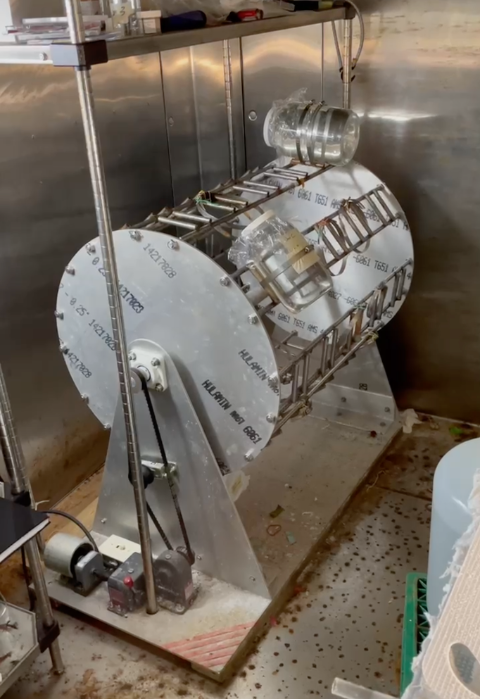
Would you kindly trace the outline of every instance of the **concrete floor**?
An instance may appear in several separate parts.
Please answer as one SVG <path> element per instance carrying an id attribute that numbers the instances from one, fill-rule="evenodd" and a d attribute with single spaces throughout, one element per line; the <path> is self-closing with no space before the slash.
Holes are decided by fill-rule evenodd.
<path id="1" fill-rule="evenodd" d="M 431 485 L 435 467 L 441 456 L 457 442 L 477 436 L 478 430 L 465 425 L 454 435 L 449 431 L 452 422 L 427 419 L 409 435 L 400 435 L 349 507 L 299 581 L 295 593 L 282 614 L 270 620 L 270 629 L 233 679 L 220 685 L 109 632 L 63 613 L 59 613 L 62 630 L 61 643 L 67 670 L 62 678 L 50 676 L 48 657 L 40 658 L 25 677 L 12 687 L 5 697 L 13 698 L 282 698 L 333 697 L 329 690 L 336 675 L 372 688 L 398 695 L 404 586 L 405 575 L 412 570 L 426 571 L 429 529 Z M 339 474 L 331 473 L 327 480 L 334 484 Z"/>

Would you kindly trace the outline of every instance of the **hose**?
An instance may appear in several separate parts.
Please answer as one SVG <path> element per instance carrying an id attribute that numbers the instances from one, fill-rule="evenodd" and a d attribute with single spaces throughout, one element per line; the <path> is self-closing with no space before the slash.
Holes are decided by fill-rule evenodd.
<path id="1" fill-rule="evenodd" d="M 81 530 L 92 545 L 95 551 L 99 552 L 98 546 L 93 537 L 85 525 L 79 520 L 74 516 L 70 514 L 60 510 L 54 509 L 48 509 L 50 510 L 41 511 L 47 514 L 60 516 L 66 518 L 72 522 Z"/>
<path id="2" fill-rule="evenodd" d="M 357 5 L 351 0 L 345 0 L 346 3 L 352 6 L 358 18 L 360 27 L 360 33 L 359 46 L 356 54 L 352 62 L 352 70 L 356 67 L 363 49 L 365 37 L 365 30 L 363 17 Z M 335 22 L 331 22 L 335 46 L 340 70 L 342 75 L 343 66 L 342 55 L 340 49 Z"/>

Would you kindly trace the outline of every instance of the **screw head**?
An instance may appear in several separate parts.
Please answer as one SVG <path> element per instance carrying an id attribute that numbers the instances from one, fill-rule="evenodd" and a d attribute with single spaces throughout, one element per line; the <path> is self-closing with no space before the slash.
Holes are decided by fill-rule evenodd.
<path id="1" fill-rule="evenodd" d="M 259 323 L 259 319 L 257 315 L 255 314 L 251 314 L 250 316 L 249 314 L 248 320 L 250 324 L 255 325 Z"/>
<path id="2" fill-rule="evenodd" d="M 252 110 L 248 112 L 248 117 L 250 121 L 256 121 L 257 119 L 257 112 L 254 110 Z"/>
<path id="3" fill-rule="evenodd" d="M 391 411 L 390 407 L 385 407 L 384 411 L 387 413 L 390 413 Z"/>
<path id="4" fill-rule="evenodd" d="M 62 320 L 64 319 L 64 313 L 56 310 L 54 311 L 54 315 L 57 319 Z"/>
<path id="5" fill-rule="evenodd" d="M 168 560 L 170 560 L 171 559 L 171 555 L 169 554 L 165 554 L 164 558 Z"/>
<path id="6" fill-rule="evenodd" d="M 87 403 L 89 402 L 89 397 L 86 393 L 82 393 L 84 394 L 81 394 L 81 399 Z"/>
<path id="7" fill-rule="evenodd" d="M 105 423 L 104 425 L 103 423 L 103 428 L 106 430 L 110 430 L 111 426 L 109 423 Z"/>
<path id="8" fill-rule="evenodd" d="M 160 366 L 161 363 L 159 359 L 157 358 L 153 358 L 151 361 L 151 365 L 154 367 L 156 367 Z"/>
<path id="9" fill-rule="evenodd" d="M 272 388 L 274 388 L 278 386 L 278 376 L 276 375 L 271 375 L 268 379 L 268 386 Z"/>
<path id="10" fill-rule="evenodd" d="M 107 522 L 107 518 L 102 518 L 101 521 L 102 524 L 105 524 Z"/>
<path id="11" fill-rule="evenodd" d="M 96 249 L 95 245 L 93 243 L 89 243 L 85 246 L 87 251 L 87 252 L 91 253 L 95 253 Z"/>
<path id="12" fill-rule="evenodd" d="M 271 423 L 275 423 L 276 421 L 276 415 L 272 413 L 268 413 L 266 417 L 267 422 Z"/>
<path id="13" fill-rule="evenodd" d="M 230 277 L 228 276 L 224 276 L 220 278 L 220 283 L 221 285 L 226 287 L 230 285 L 231 283 Z"/>
<path id="14" fill-rule="evenodd" d="M 137 356 L 136 355 L 134 352 L 130 352 L 128 357 L 130 361 L 135 361 Z"/>
<path id="15" fill-rule="evenodd" d="M 142 235 L 139 231 L 135 230 L 131 230 L 130 232 L 130 236 L 133 240 L 138 241 L 139 241 L 142 239 Z"/>
<path id="16" fill-rule="evenodd" d="M 168 123 L 171 128 L 174 124 L 174 119 L 171 117 L 168 118 Z"/>
<path id="17" fill-rule="evenodd" d="M 65 272 L 71 275 L 75 275 L 75 268 L 71 265 L 69 265 L 65 267 Z"/>
<path id="18" fill-rule="evenodd" d="M 176 250 L 179 248 L 179 245 L 177 241 L 173 239 L 170 239 L 167 244 L 169 249 Z"/>
<path id="19" fill-rule="evenodd" d="M 155 386 L 155 390 L 159 391 L 163 390 L 163 387 L 161 383 L 156 383 Z"/>
<path id="20" fill-rule="evenodd" d="M 252 462 L 254 459 L 254 455 L 252 450 L 251 450 L 244 455 L 244 459 L 248 462 Z"/>
<path id="21" fill-rule="evenodd" d="M 342 403 L 346 403 L 347 402 L 347 398 L 343 396 L 342 398 L 341 396 L 341 401 Z"/>
<path id="22" fill-rule="evenodd" d="M 59 345 L 59 349 L 63 354 L 67 354 L 69 351 L 69 349 L 67 345 L 62 340 Z"/>

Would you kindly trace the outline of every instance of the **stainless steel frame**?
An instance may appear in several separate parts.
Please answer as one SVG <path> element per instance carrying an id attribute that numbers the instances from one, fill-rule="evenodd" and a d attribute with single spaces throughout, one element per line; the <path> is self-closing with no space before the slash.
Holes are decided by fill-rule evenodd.
<path id="1" fill-rule="evenodd" d="M 18 440 L 3 371 L 0 364 L 0 445 L 13 493 L 31 492 L 30 484 L 28 478 L 22 449 Z M 53 626 L 55 622 L 42 566 L 38 544 L 35 538 L 24 545 L 30 568 L 33 584 L 37 599 L 38 614 L 43 626 L 47 629 Z M 55 639 L 49 647 L 54 672 L 60 674 L 64 669 L 58 639 Z"/>

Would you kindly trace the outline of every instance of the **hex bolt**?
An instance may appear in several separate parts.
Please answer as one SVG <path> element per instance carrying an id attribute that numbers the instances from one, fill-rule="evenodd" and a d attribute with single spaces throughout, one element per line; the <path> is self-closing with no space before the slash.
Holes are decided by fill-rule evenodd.
<path id="1" fill-rule="evenodd" d="M 86 248 L 87 252 L 91 253 L 95 253 L 96 252 L 96 248 L 94 244 L 92 243 L 88 243 L 86 246 Z"/>
<path id="2" fill-rule="evenodd" d="M 109 430 L 111 427 L 112 426 L 108 423 L 104 423 L 106 424 L 103 424 L 103 426 L 105 430 Z"/>
<path id="3" fill-rule="evenodd" d="M 252 462 L 254 459 L 254 455 L 252 450 L 250 450 L 250 451 L 244 454 L 244 457 L 247 462 Z"/>
<path id="4" fill-rule="evenodd" d="M 81 394 L 81 399 L 87 403 L 89 402 L 89 397 L 86 393 L 82 393 L 84 394 Z"/>
<path id="5" fill-rule="evenodd" d="M 64 313 L 56 310 L 55 309 L 54 314 L 55 318 L 60 319 L 58 320 L 63 320 L 64 318 Z"/>
<path id="6" fill-rule="evenodd" d="M 69 349 L 67 345 L 62 340 L 59 345 L 59 349 L 63 354 L 67 354 L 69 351 Z"/>
<path id="7" fill-rule="evenodd" d="M 65 267 L 65 272 L 71 275 L 75 275 L 75 268 L 71 265 L 69 265 Z"/>
<path id="8" fill-rule="evenodd" d="M 248 320 L 250 324 L 254 325 L 258 324 L 259 320 L 258 316 L 255 314 L 251 314 L 250 316 L 249 314 Z"/>
<path id="9" fill-rule="evenodd" d="M 275 414 L 271 413 L 268 413 L 266 417 L 267 422 L 271 423 L 275 423 L 277 419 Z"/>
<path id="10" fill-rule="evenodd" d="M 138 241 L 139 241 L 142 239 L 142 235 L 139 231 L 135 230 L 131 230 L 130 232 L 130 236 L 133 240 Z"/>
<path id="11" fill-rule="evenodd" d="M 156 367 L 160 366 L 161 363 L 159 359 L 157 358 L 153 358 L 151 361 L 151 365 L 154 367 Z"/>
<path id="12" fill-rule="evenodd" d="M 231 284 L 231 280 L 229 276 L 228 277 L 227 275 L 220 278 L 220 283 L 221 285 L 226 287 L 230 285 Z"/>
<path id="13" fill-rule="evenodd" d="M 164 390 L 163 389 L 163 387 L 161 383 L 156 383 L 155 386 L 155 390 L 160 391 Z"/>
<path id="14" fill-rule="evenodd" d="M 384 411 L 387 413 L 390 413 L 391 411 L 390 407 L 385 407 Z"/>
<path id="15" fill-rule="evenodd" d="M 271 375 L 268 379 L 268 385 L 271 387 L 277 387 L 278 383 L 278 376 L 276 375 Z"/>
<path id="16" fill-rule="evenodd" d="M 177 241 L 173 239 L 170 239 L 167 244 L 169 249 L 176 250 L 179 248 L 179 245 Z"/>

